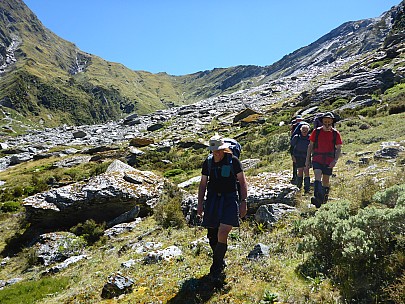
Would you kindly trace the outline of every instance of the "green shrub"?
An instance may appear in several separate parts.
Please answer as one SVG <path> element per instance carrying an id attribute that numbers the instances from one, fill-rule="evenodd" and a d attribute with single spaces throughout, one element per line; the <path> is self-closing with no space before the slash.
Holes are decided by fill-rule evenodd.
<path id="1" fill-rule="evenodd" d="M 105 173 L 108 167 L 111 163 L 111 161 L 105 161 L 101 163 L 98 163 L 90 168 L 89 173 L 90 176 L 96 176 L 100 174 Z"/>
<path id="2" fill-rule="evenodd" d="M 374 200 L 378 203 L 386 205 L 389 207 L 393 207 L 397 206 L 401 207 L 405 207 L 405 184 L 401 184 L 403 185 L 395 185 L 383 191 L 377 192 L 373 197 Z"/>
<path id="3" fill-rule="evenodd" d="M 359 110 L 358 113 L 363 116 L 373 117 L 374 116 L 377 114 L 377 108 L 374 104 L 373 106 L 366 107 Z"/>
<path id="4" fill-rule="evenodd" d="M 14 212 L 18 211 L 22 208 L 20 202 L 12 201 L 8 201 L 3 203 L 0 205 L 0 210 L 5 213 L 8 212 Z"/>
<path id="5" fill-rule="evenodd" d="M 14 197 L 19 198 L 17 197 L 21 197 L 24 193 L 24 189 L 21 186 L 17 186 L 13 188 L 13 193 Z"/>
<path id="6" fill-rule="evenodd" d="M 277 134 L 266 137 L 264 139 L 244 145 L 243 150 L 244 148 L 244 153 L 247 157 L 256 158 L 260 158 L 262 159 L 264 155 L 269 155 L 278 152 L 287 151 L 290 145 L 290 137 L 287 132 L 281 134 Z"/>
<path id="7" fill-rule="evenodd" d="M 278 298 L 278 294 L 271 292 L 267 290 L 266 289 L 263 295 L 263 300 L 261 300 L 260 304 L 272 304 L 276 302 L 277 302 Z"/>
<path id="8" fill-rule="evenodd" d="M 340 289 L 345 299 L 353 301 L 372 301 L 374 295 L 383 294 L 383 289 L 397 278 L 405 266 L 405 260 L 400 258 L 405 246 L 404 242 L 400 241 L 400 236 L 405 234 L 405 207 L 379 209 L 374 207 L 368 207 L 359 210 L 357 214 L 352 210 L 349 201 L 338 201 L 332 204 L 328 204 L 319 209 L 313 218 L 304 221 L 301 227 L 303 235 L 303 241 L 300 248 L 303 251 L 313 253 L 310 257 L 299 269 L 304 275 L 315 276 L 319 273 L 327 274 Z"/>
<path id="9" fill-rule="evenodd" d="M 171 227 L 175 227 L 180 228 L 184 227 L 185 221 L 181 208 L 182 195 L 178 188 L 174 185 L 169 183 L 165 183 L 161 199 L 157 205 L 154 209 L 154 217 L 158 224 L 165 228 Z"/>
<path id="10" fill-rule="evenodd" d="M 392 101 L 389 105 L 388 113 L 391 115 L 392 114 L 397 114 L 405 112 L 405 105 L 402 99 L 401 101 L 393 102 Z"/>
<path id="11" fill-rule="evenodd" d="M 341 98 L 333 102 L 331 106 L 332 106 L 332 108 L 336 109 L 341 107 L 347 104 L 349 102 L 345 99 Z"/>
<path id="12" fill-rule="evenodd" d="M 279 130 L 280 127 L 272 124 L 264 126 L 261 130 L 261 134 L 264 135 L 268 135 L 273 133 L 278 130 Z"/>
<path id="13" fill-rule="evenodd" d="M 389 300 L 393 301 L 393 303 L 405 303 L 405 271 L 403 271 L 402 276 L 401 276 L 392 284 L 386 288 L 387 296 Z"/>
<path id="14" fill-rule="evenodd" d="M 49 189 L 49 187 L 47 183 L 45 178 L 42 177 L 38 174 L 33 174 L 31 180 L 34 191 L 32 192 L 37 193 L 45 191 Z"/>
<path id="15" fill-rule="evenodd" d="M 373 198 L 374 193 L 376 193 L 380 188 L 376 180 L 371 177 L 367 176 L 366 177 L 359 181 L 359 182 L 356 187 L 353 187 L 352 192 L 353 196 L 353 201 L 358 201 L 362 207 L 364 207 L 368 205 L 374 201 Z"/>
<path id="16" fill-rule="evenodd" d="M 335 230 L 335 227 L 341 222 L 348 219 L 351 213 L 351 205 L 349 201 L 340 201 L 324 205 L 316 212 L 315 216 L 301 222 L 301 232 L 304 236 L 303 241 L 300 246 L 300 250 L 313 253 L 315 258 L 319 260 L 319 272 L 327 272 L 331 267 L 334 260 L 336 260 L 336 255 L 340 256 L 341 254 L 339 244 L 332 243 L 332 235 Z M 314 273 L 308 275 L 314 275 Z"/>
<path id="17" fill-rule="evenodd" d="M 370 68 L 373 69 L 380 68 L 385 65 L 391 62 L 392 59 L 388 58 L 378 61 L 376 61 L 370 64 Z"/>
<path id="18" fill-rule="evenodd" d="M 341 259 L 336 261 L 336 269 L 334 273 L 348 299 L 362 298 L 371 300 L 373 295 L 383 294 L 382 290 L 388 282 L 392 282 L 398 276 L 405 265 L 405 261 L 392 263 L 391 261 L 397 253 L 404 250 L 404 248 L 397 248 L 397 236 L 405 234 L 405 208 L 383 209 L 369 207 L 359 211 L 357 215 L 338 225 L 332 239 L 333 243 L 340 243 L 342 247 L 342 255 Z"/>
<path id="19" fill-rule="evenodd" d="M 99 224 L 98 224 L 92 219 L 88 220 L 87 219 L 85 223 L 80 223 L 70 229 L 71 232 L 78 236 L 82 236 L 85 241 L 86 241 L 88 245 L 91 245 L 100 240 L 103 235 L 104 235 L 105 227 L 105 223 Z"/>
<path id="20" fill-rule="evenodd" d="M 184 170 L 180 169 L 172 169 L 167 171 L 163 174 L 166 178 L 182 174 L 184 173 Z"/>

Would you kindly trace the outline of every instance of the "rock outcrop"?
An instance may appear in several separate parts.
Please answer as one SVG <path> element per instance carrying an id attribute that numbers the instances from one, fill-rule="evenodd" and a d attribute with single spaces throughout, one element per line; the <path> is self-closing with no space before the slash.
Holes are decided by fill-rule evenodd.
<path id="1" fill-rule="evenodd" d="M 125 164 L 120 161 L 116 160 L 109 167 L 106 173 L 93 177 L 87 182 L 80 182 L 54 189 L 28 197 L 24 201 L 24 206 L 26 210 L 26 218 L 31 224 L 43 227 L 69 227 L 85 221 L 89 219 L 93 219 L 97 222 L 108 222 L 131 210 L 136 206 L 140 207 L 140 216 L 145 215 L 150 213 L 158 201 L 163 187 L 163 179 L 151 172 L 140 171 Z"/>

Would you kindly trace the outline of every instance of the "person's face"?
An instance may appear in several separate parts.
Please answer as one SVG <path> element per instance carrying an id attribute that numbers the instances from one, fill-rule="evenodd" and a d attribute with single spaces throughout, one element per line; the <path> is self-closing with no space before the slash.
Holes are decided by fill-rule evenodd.
<path id="1" fill-rule="evenodd" d="M 330 130 L 332 129 L 333 119 L 331 118 L 323 118 L 322 122 L 324 127 L 325 127 L 326 130 Z"/>
<path id="2" fill-rule="evenodd" d="M 309 130 L 308 128 L 302 128 L 301 131 L 302 135 L 305 136 L 308 134 Z"/>
<path id="3" fill-rule="evenodd" d="M 217 150 L 213 151 L 213 155 L 217 158 L 218 158 L 224 155 L 224 150 L 220 149 L 222 150 Z"/>

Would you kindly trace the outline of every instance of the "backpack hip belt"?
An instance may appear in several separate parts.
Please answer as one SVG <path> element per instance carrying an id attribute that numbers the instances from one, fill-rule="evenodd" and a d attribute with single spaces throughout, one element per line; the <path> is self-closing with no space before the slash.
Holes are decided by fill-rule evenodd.
<path id="1" fill-rule="evenodd" d="M 329 157 L 327 156 L 331 157 L 334 157 L 335 153 L 333 152 L 326 152 L 322 153 L 318 152 L 313 152 L 313 156 L 322 155 L 320 156 Z"/>

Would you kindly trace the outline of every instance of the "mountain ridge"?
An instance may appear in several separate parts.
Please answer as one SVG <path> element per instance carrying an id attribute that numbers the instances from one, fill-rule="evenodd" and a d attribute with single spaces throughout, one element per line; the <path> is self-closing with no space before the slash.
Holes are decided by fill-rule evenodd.
<path id="1" fill-rule="evenodd" d="M 291 76 L 304 73 L 308 70 L 327 65 L 375 50 L 382 46 L 386 37 L 391 30 L 395 14 L 401 6 L 394 7 L 377 18 L 346 22 L 309 45 L 299 49 L 268 66 L 241 65 L 228 68 L 218 68 L 186 75 L 175 76 L 164 73 L 153 74 L 145 71 L 133 71 L 118 63 L 108 62 L 97 56 L 81 51 L 74 44 L 59 37 L 44 27 L 40 21 L 21 0 L 4 0 L 0 5 L 0 25 L 2 29 L 0 36 L 0 80 L 0 105 L 4 106 L 3 112 L 15 111 L 15 115 L 25 115 L 24 120 L 34 123 L 38 126 L 55 126 L 63 124 L 79 124 L 96 123 L 119 119 L 133 113 L 144 114 L 158 110 L 188 104 L 208 98 L 227 94 L 261 85 L 280 77 Z"/>

